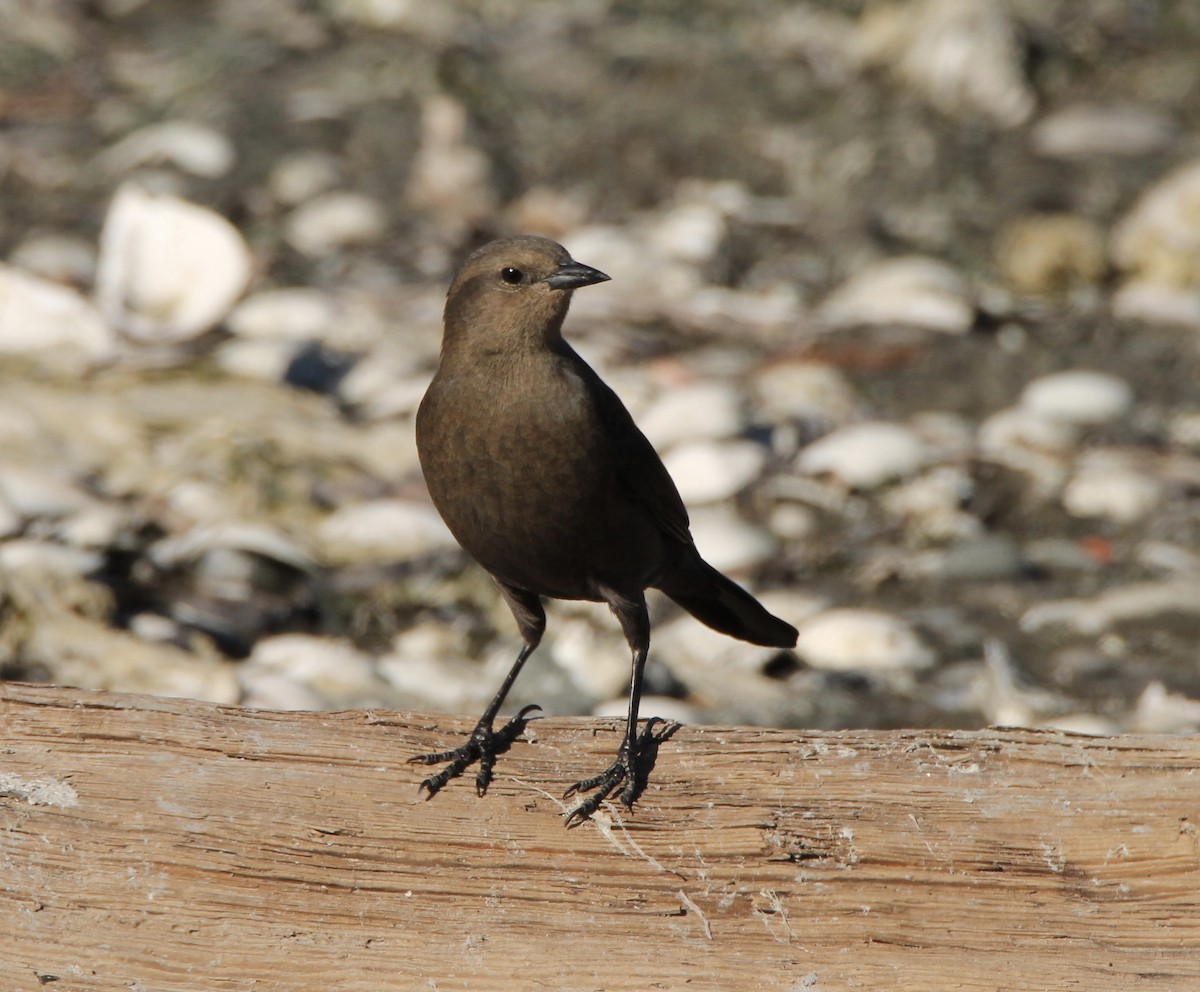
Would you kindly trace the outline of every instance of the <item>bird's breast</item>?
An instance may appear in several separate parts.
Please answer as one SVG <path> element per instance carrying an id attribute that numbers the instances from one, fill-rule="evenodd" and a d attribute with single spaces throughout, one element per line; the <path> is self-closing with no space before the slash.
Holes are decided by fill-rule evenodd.
<path id="1" fill-rule="evenodd" d="M 635 546 L 640 535 L 627 533 L 629 512 L 616 482 L 613 455 L 586 383 L 572 371 L 547 363 L 546 367 L 509 374 L 502 368 L 464 378 L 438 375 L 422 403 L 417 422 L 418 449 L 432 499 L 459 543 L 500 580 L 558 598 L 596 598 L 596 586 L 613 567 L 612 556 L 632 538 Z M 616 563 L 628 572 L 628 562 Z"/>

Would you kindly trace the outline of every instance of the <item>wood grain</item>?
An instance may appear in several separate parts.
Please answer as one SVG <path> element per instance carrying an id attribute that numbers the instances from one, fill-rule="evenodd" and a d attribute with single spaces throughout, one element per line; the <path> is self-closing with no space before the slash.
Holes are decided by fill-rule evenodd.
<path id="1" fill-rule="evenodd" d="M 1196 990 L 1200 984 L 1200 742 L 1186 737 L 1090 738 L 1032 731 L 822 733 L 685 726 L 661 746 L 649 787 L 632 815 L 612 809 L 576 830 L 562 828 L 559 796 L 567 784 L 608 764 L 620 737 L 616 722 L 545 720 L 498 762 L 496 782 L 482 800 L 461 780 L 427 804 L 416 796 L 422 770 L 403 759 L 449 743 L 469 725 L 456 719 L 387 712 L 277 713 L 158 698 L 10 684 L 0 688 L 0 973 L 3 989 L 244 992 L 269 990 L 644 989 Z"/>

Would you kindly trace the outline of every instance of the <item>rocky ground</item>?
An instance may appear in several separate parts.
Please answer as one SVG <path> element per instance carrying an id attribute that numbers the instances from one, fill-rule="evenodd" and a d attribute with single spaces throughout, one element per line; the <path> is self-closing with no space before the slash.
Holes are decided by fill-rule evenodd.
<path id="1" fill-rule="evenodd" d="M 16 2 L 0 6 L 0 612 L 2 676 L 283 707 L 403 706 L 476 712 L 516 653 L 516 628 L 484 575 L 463 557 L 429 505 L 415 457 L 411 419 L 437 357 L 442 295 L 457 260 L 487 237 L 518 231 L 548 233 L 614 281 L 577 295 L 567 334 L 624 397 L 680 484 L 702 552 L 802 629 L 798 651 L 779 653 L 721 639 L 657 598 L 648 711 L 694 720 L 822 727 L 1054 725 L 1086 732 L 1195 731 L 1200 721 L 1200 6 L 1188 0 L 895 0 L 888 2 L 517 3 L 350 0 Z M 552 606 L 547 639 L 511 698 L 557 714 L 620 711 L 629 660 L 615 621 L 589 603 Z"/>

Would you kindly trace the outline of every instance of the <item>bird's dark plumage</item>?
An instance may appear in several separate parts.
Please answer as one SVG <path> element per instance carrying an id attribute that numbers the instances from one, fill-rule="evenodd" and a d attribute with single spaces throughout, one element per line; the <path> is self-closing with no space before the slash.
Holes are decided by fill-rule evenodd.
<path id="1" fill-rule="evenodd" d="M 477 760 L 477 791 L 486 790 L 496 750 L 514 736 L 524 712 L 498 733 L 491 728 L 501 702 L 546 626 L 540 597 L 606 601 L 619 620 L 634 655 L 627 733 L 614 766 L 571 791 L 596 790 L 568 819 L 579 823 L 623 782 L 622 800 L 628 805 L 636 798 L 637 708 L 649 634 L 644 589 L 657 587 L 707 626 L 751 643 L 784 648 L 796 644 L 796 629 L 767 612 L 751 595 L 703 561 L 692 542 L 686 508 L 659 457 L 618 397 L 561 337 L 572 290 L 609 279 L 603 273 L 572 260 L 564 248 L 549 239 L 525 236 L 504 239 L 484 246 L 466 259 L 448 291 L 440 365 L 417 414 L 417 450 L 433 501 L 459 543 L 496 579 L 526 642 L 515 665 L 466 745 L 452 751 L 413 760 L 450 763 L 422 785 L 431 795 Z"/>

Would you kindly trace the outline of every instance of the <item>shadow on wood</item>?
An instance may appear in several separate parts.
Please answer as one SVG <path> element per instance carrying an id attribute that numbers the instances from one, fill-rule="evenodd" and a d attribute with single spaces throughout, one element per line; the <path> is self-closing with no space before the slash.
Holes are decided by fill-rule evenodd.
<path id="1" fill-rule="evenodd" d="M 835 733 L 686 726 L 662 745 L 649 787 L 632 815 L 611 807 L 576 831 L 562 827 L 562 789 L 610 759 L 621 735 L 616 721 L 544 720 L 500 760 L 491 792 L 479 800 L 470 779 L 452 783 L 430 804 L 417 799 L 417 783 L 426 771 L 404 759 L 446 745 L 470 727 L 464 720 L 388 712 L 276 713 L 165 699 L 13 684 L 0 687 L 0 820 L 3 824 L 0 965 L 5 990 L 190 990 L 587 989 L 1200 989 L 1200 741 L 1165 737 L 1090 738 L 1032 731 Z"/>

